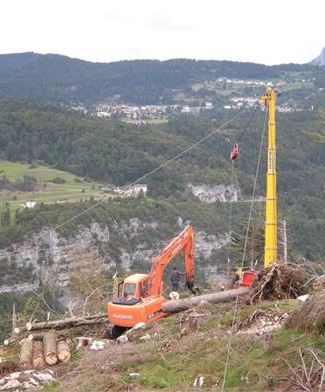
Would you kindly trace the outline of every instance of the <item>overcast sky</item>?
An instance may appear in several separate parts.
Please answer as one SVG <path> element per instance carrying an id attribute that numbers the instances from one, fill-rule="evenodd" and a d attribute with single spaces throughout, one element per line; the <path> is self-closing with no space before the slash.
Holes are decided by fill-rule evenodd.
<path id="1" fill-rule="evenodd" d="M 269 64 L 275 64 L 292 62 L 301 63 L 307 62 L 316 57 L 325 45 L 325 0 L 275 0 L 269 1 L 253 0 L 88 0 L 0 0 L 0 53 L 7 53 L 31 51 L 42 53 L 58 53 L 87 60 L 106 62 L 125 59 L 154 58 L 159 59 L 184 58 L 248 61 Z"/>

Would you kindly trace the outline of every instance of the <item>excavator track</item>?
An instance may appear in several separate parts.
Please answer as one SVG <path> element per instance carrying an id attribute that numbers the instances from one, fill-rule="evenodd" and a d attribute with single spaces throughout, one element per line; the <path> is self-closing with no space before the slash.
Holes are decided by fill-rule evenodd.
<path id="1" fill-rule="evenodd" d="M 128 328 L 119 326 L 112 324 L 107 324 L 105 325 L 106 331 L 106 335 L 108 339 L 114 340 L 116 339 L 124 333 Z"/>

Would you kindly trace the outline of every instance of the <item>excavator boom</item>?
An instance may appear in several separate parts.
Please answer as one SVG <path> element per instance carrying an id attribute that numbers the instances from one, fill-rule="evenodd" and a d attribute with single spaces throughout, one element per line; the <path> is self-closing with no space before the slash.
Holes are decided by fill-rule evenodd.
<path id="1" fill-rule="evenodd" d="M 195 273 L 194 254 L 194 230 L 192 226 L 187 226 L 178 236 L 173 239 L 169 243 L 153 261 L 151 270 L 149 275 L 150 283 L 150 295 L 161 295 L 162 291 L 163 278 L 163 274 L 166 267 L 178 253 L 182 250 L 184 251 L 186 281 L 190 284 L 192 283 Z"/>

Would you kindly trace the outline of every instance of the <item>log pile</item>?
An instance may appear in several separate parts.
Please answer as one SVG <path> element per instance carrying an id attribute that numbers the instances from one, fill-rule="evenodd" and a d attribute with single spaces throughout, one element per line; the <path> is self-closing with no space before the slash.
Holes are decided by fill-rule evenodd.
<path id="1" fill-rule="evenodd" d="M 296 264 L 286 263 L 281 264 L 273 264 L 269 267 L 258 272 L 258 274 L 253 283 L 250 294 L 250 302 L 251 304 L 267 300 L 273 300 L 295 298 L 303 294 L 303 287 L 306 280 L 306 276 L 304 268 Z"/>
<path id="2" fill-rule="evenodd" d="M 53 366 L 59 362 L 66 363 L 69 361 L 71 356 L 68 342 L 62 337 L 58 340 L 55 331 L 51 331 L 44 334 L 31 335 L 27 338 L 25 338 L 20 342 L 21 346 L 20 355 L 20 366 L 23 368 L 30 368 L 41 369 L 48 365 Z"/>

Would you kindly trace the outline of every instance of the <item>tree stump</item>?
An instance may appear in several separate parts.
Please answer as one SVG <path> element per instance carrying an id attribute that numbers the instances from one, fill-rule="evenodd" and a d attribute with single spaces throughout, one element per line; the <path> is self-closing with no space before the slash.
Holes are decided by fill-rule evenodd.
<path id="1" fill-rule="evenodd" d="M 44 354 L 45 362 L 49 365 L 54 365 L 58 362 L 57 353 L 56 335 L 55 332 L 50 332 L 45 334 L 44 335 L 44 340 L 43 338 L 44 348 Z"/>

